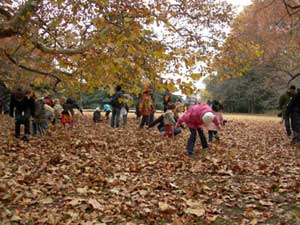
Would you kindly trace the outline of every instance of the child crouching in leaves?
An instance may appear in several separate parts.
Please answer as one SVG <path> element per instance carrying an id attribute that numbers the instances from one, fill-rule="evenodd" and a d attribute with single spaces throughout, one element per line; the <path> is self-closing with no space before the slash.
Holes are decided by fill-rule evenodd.
<path id="1" fill-rule="evenodd" d="M 93 114 L 93 119 L 94 123 L 99 123 L 101 120 L 101 114 L 100 109 L 101 108 L 97 107 Z"/>
<path id="2" fill-rule="evenodd" d="M 62 112 L 61 118 L 61 122 L 64 127 L 68 124 L 69 125 L 72 127 L 73 127 L 73 119 L 72 115 L 70 111 L 66 109 L 65 108 Z"/>
<path id="3" fill-rule="evenodd" d="M 174 127 L 176 124 L 174 113 L 175 109 L 176 111 L 176 106 L 173 104 L 169 104 L 167 107 L 167 111 L 164 113 L 163 120 L 165 131 L 164 136 L 173 137 L 174 137 Z"/>
<path id="4" fill-rule="evenodd" d="M 209 105 L 205 104 L 196 104 L 198 105 L 191 106 L 185 114 L 178 119 L 176 127 L 178 127 L 183 123 L 184 123 L 189 127 L 190 131 L 190 137 L 189 137 L 186 149 L 187 149 L 187 154 L 189 157 L 193 157 L 194 153 L 194 147 L 196 139 L 197 134 L 198 132 L 201 142 L 203 150 L 204 149 L 208 149 L 208 144 L 202 128 L 204 126 L 208 126 L 210 122 L 211 123 L 214 123 L 218 129 L 219 130 L 221 129 L 220 126 L 219 122 L 216 117 L 212 109 Z"/>

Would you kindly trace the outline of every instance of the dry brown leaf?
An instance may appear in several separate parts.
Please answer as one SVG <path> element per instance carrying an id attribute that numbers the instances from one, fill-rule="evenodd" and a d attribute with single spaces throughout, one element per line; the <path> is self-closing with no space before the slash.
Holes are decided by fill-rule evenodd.
<path id="1" fill-rule="evenodd" d="M 90 199 L 89 198 L 88 203 L 91 204 L 94 209 L 103 210 L 103 206 L 95 199 Z"/>

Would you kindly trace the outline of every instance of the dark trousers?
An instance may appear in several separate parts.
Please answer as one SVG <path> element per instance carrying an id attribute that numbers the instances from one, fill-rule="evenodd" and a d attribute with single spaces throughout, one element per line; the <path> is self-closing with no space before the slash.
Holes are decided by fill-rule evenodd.
<path id="1" fill-rule="evenodd" d="M 292 126 L 293 132 L 293 142 L 295 143 L 299 142 L 300 138 L 300 112 L 293 112 L 291 115 Z"/>
<path id="2" fill-rule="evenodd" d="M 212 142 L 214 137 L 217 139 L 219 139 L 218 132 L 219 131 L 215 131 L 209 130 L 208 132 L 209 142 Z"/>
<path id="3" fill-rule="evenodd" d="M 291 127 L 292 119 L 290 115 L 288 114 L 287 113 L 284 117 L 285 128 L 288 136 L 292 135 L 291 134 Z M 292 127 L 293 129 L 293 124 Z"/>
<path id="4" fill-rule="evenodd" d="M 25 128 L 25 132 L 24 130 L 25 136 L 28 135 L 29 137 L 30 133 L 30 122 L 29 118 L 25 118 L 24 116 L 22 117 L 23 116 L 16 118 L 15 125 L 15 135 L 16 137 L 20 137 L 20 129 L 22 124 L 24 124 Z"/>
<path id="5" fill-rule="evenodd" d="M 206 138 L 202 129 L 200 128 L 197 129 L 189 128 L 190 130 L 190 136 L 188 140 L 187 147 L 187 153 L 192 156 L 194 147 L 196 141 L 197 131 L 198 133 L 200 138 L 201 144 L 203 149 L 208 148 L 208 144 Z"/>
<path id="6" fill-rule="evenodd" d="M 143 115 L 142 118 L 140 125 L 140 128 L 143 128 L 145 124 L 146 125 L 149 125 L 149 115 Z"/>
<path id="7" fill-rule="evenodd" d="M 111 126 L 113 129 L 115 125 L 115 123 L 117 128 L 120 127 L 120 113 L 121 109 L 119 108 L 113 108 L 112 111 Z"/>
<path id="8" fill-rule="evenodd" d="M 109 121 L 109 116 L 111 112 L 112 111 L 106 111 L 105 116 L 107 121 L 108 119 Z"/>

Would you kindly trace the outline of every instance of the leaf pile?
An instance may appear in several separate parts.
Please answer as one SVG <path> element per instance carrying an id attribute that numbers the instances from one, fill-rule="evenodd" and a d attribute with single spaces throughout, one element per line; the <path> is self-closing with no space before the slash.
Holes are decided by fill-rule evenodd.
<path id="1" fill-rule="evenodd" d="M 76 129 L 70 130 L 52 127 L 45 138 L 32 138 L 28 144 L 13 138 L 13 121 L 1 115 L 0 158 L 0 220 L 5 224 L 76 224 L 171 224 L 175 225 L 194 224 L 300 224 L 300 151 L 299 146 L 292 146 L 284 134 L 282 126 L 272 121 L 238 120 L 230 121 L 223 130 L 220 143 L 213 143 L 207 154 L 201 153 L 201 148 L 197 139 L 195 160 L 185 157 L 185 146 L 189 134 L 188 130 L 174 140 L 160 137 L 156 130 L 147 131 L 138 129 L 138 125 L 135 120 L 129 118 L 129 126 L 124 129 L 112 129 L 104 122 L 96 126 L 86 117 L 79 121 Z"/>

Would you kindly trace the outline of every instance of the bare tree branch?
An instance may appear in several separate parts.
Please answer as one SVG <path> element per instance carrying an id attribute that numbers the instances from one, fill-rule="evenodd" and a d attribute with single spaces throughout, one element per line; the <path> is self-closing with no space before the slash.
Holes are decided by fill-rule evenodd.
<path id="1" fill-rule="evenodd" d="M 288 85 L 294 80 L 298 77 L 300 76 L 300 73 L 298 73 L 294 75 L 293 76 L 288 82 Z"/>
<path id="2" fill-rule="evenodd" d="M 41 43 L 35 40 L 33 40 L 33 43 L 37 49 L 38 49 L 45 53 L 56 54 L 72 55 L 79 54 L 84 52 L 92 46 L 92 42 L 88 43 L 87 44 L 77 48 L 68 49 L 60 48 L 54 48 L 48 47 Z"/>

